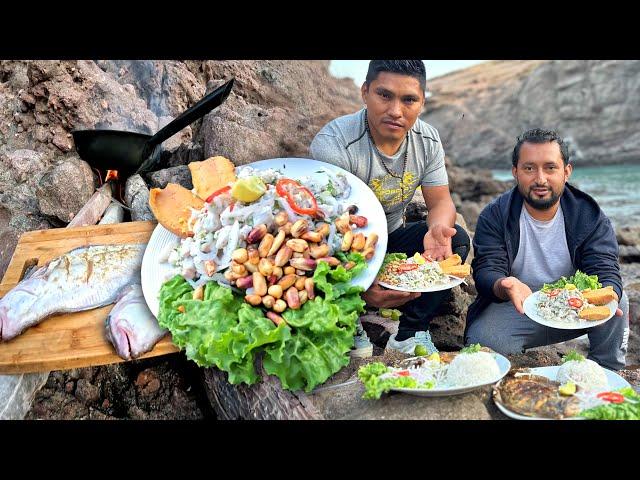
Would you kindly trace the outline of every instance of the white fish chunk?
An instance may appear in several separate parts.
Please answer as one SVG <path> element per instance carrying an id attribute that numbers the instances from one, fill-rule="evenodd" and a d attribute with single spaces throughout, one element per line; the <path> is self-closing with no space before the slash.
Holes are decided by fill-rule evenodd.
<path id="1" fill-rule="evenodd" d="M 130 245 L 103 245 L 80 247 L 54 259 L 39 269 L 29 278 L 22 281 L 0 300 L 0 341 L 7 341 L 22 333 L 26 329 L 39 323 L 48 316 L 59 313 L 75 312 L 93 309 L 113 303 L 122 289 L 127 285 L 140 282 L 140 270 L 146 244 L 132 244 Z"/>
<path id="2" fill-rule="evenodd" d="M 129 360 L 137 357 L 151 350 L 159 340 L 167 334 L 168 330 L 160 327 L 156 319 L 148 307 L 144 298 L 141 285 L 137 284 L 125 287 L 119 296 L 115 305 L 106 320 L 106 334 L 108 339 L 114 346 L 119 356 L 124 359 Z"/>

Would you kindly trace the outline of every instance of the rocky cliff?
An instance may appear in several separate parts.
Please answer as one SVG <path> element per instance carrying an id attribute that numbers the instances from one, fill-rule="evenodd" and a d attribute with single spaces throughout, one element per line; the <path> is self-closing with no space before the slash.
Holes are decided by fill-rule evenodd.
<path id="1" fill-rule="evenodd" d="M 223 105 L 163 143 L 163 159 L 168 166 L 176 167 L 217 154 L 226 155 L 237 164 L 281 156 L 308 156 L 308 146 L 316 132 L 330 119 L 359 109 L 359 93 L 350 80 L 333 78 L 328 71 L 328 61 L 263 61 L 0 61 L 0 279 L 4 273 L 20 234 L 31 230 L 65 226 L 91 196 L 98 178 L 76 154 L 71 131 L 75 129 L 107 128 L 154 133 L 210 91 L 231 77 L 235 78 L 234 91 Z M 148 177 L 146 182 L 153 187 L 168 177 L 167 172 Z"/>
<path id="2" fill-rule="evenodd" d="M 640 132 L 636 127 L 640 114 L 640 61 L 618 61 L 614 60 L 590 61 L 518 61 L 508 60 L 489 62 L 433 79 L 427 85 L 432 95 L 428 99 L 423 119 L 438 128 L 447 153 L 461 166 L 472 165 L 487 168 L 509 168 L 511 152 L 517 136 L 527 129 L 537 127 L 555 129 L 570 142 L 576 163 L 586 165 L 640 162 Z"/>

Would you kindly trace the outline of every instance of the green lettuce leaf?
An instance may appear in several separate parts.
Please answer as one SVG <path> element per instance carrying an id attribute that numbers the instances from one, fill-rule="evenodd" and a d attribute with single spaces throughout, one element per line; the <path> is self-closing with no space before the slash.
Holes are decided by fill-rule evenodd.
<path id="1" fill-rule="evenodd" d="M 578 269 L 575 274 L 569 278 L 563 277 L 559 280 L 553 283 L 543 285 L 542 291 L 545 292 L 558 288 L 563 288 L 568 284 L 574 284 L 578 290 L 593 289 L 597 289 L 602 287 L 602 284 L 598 282 L 598 275 L 588 275 Z"/>
<path id="2" fill-rule="evenodd" d="M 365 262 L 361 255 L 355 254 L 348 259 L 356 262 L 356 266 L 348 271 L 341 265 L 332 270 L 326 262 L 320 262 L 313 276 L 316 287 L 324 293 L 324 298 L 317 296 L 312 301 L 308 301 L 298 310 L 287 309 L 282 316 L 293 329 L 293 333 L 289 339 L 278 344 L 268 346 L 265 350 L 263 365 L 266 372 L 278 376 L 284 388 L 293 390 L 302 389 L 308 392 L 320 384 L 349 363 L 349 352 L 352 346 L 358 314 L 364 312 L 364 302 L 360 297 L 363 288 L 351 285 L 352 278 L 358 273 Z"/>
<path id="3" fill-rule="evenodd" d="M 290 335 L 289 329 L 283 325 L 277 327 L 266 317 L 260 309 L 252 307 L 243 301 L 242 297 L 214 282 L 206 283 L 203 301 L 192 299 L 192 287 L 179 275 L 161 287 L 160 298 L 161 309 L 158 319 L 160 326 L 171 330 L 173 343 L 184 349 L 187 357 L 203 367 L 214 366 L 229 373 L 229 381 L 233 384 L 244 382 L 250 384 L 258 380 L 254 365 L 255 354 L 262 345 L 284 340 Z M 179 311 L 179 307 L 183 308 L 184 312 Z"/>
<path id="4" fill-rule="evenodd" d="M 415 378 L 408 376 L 389 377 L 383 379 L 379 377 L 391 370 L 380 362 L 373 362 L 361 367 L 358 371 L 358 376 L 365 388 L 364 399 L 379 399 L 383 393 L 386 393 L 394 388 L 432 388 L 434 385 L 419 385 Z"/>
<path id="5" fill-rule="evenodd" d="M 229 383 L 254 383 L 259 379 L 255 367 L 257 356 L 261 358 L 266 372 L 278 376 L 284 388 L 293 390 L 302 389 L 309 391 L 348 364 L 358 315 L 363 312 L 365 303 L 360 297 L 363 288 L 351 284 L 352 279 L 367 266 L 361 254 L 349 254 L 344 257 L 356 263 L 348 272 L 342 265 L 333 269 L 325 262 L 319 263 L 313 278 L 322 295 L 308 301 L 298 310 L 289 309 L 282 314 L 287 323 L 276 327 L 260 308 L 246 304 L 242 296 L 215 282 L 206 283 L 203 300 L 192 300 L 193 289 L 185 279 L 178 275 L 163 285 L 160 292 L 159 324 L 171 331 L 174 344 L 185 350 L 187 357 L 203 367 L 214 366 L 229 373 Z"/>

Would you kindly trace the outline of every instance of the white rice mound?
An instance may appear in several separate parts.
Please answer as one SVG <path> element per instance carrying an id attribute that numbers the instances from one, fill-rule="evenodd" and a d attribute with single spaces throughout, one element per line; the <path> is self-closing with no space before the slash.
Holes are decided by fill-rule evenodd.
<path id="1" fill-rule="evenodd" d="M 570 381 L 587 390 L 609 390 L 609 384 L 605 372 L 597 363 L 588 359 L 581 361 L 568 361 L 561 365 L 558 371 L 556 380 L 563 384 Z"/>
<path id="2" fill-rule="evenodd" d="M 457 387 L 487 383 L 497 379 L 500 375 L 500 369 L 492 354 L 487 352 L 480 351 L 475 353 L 460 353 L 452 360 L 447 371 L 445 382 L 448 386 Z"/>

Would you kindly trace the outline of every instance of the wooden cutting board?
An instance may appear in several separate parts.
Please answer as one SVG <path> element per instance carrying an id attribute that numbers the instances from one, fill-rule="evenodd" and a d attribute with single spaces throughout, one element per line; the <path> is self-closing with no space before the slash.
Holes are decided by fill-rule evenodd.
<path id="1" fill-rule="evenodd" d="M 7 374 L 59 370 L 123 362 L 105 336 L 105 320 L 113 305 L 82 312 L 62 314 L 49 317 L 10 341 L 0 343 L 0 374 Z M 43 265 L 52 259 L 77 247 L 101 244 L 147 243 L 155 226 L 156 222 L 126 222 L 126 223 L 42 230 L 27 232 L 21 236 L 0 286 L 0 299 L 19 282 L 27 269 L 33 265 Z M 151 351 L 138 358 L 145 358 L 177 352 L 178 348 L 173 345 L 169 333 Z"/>

